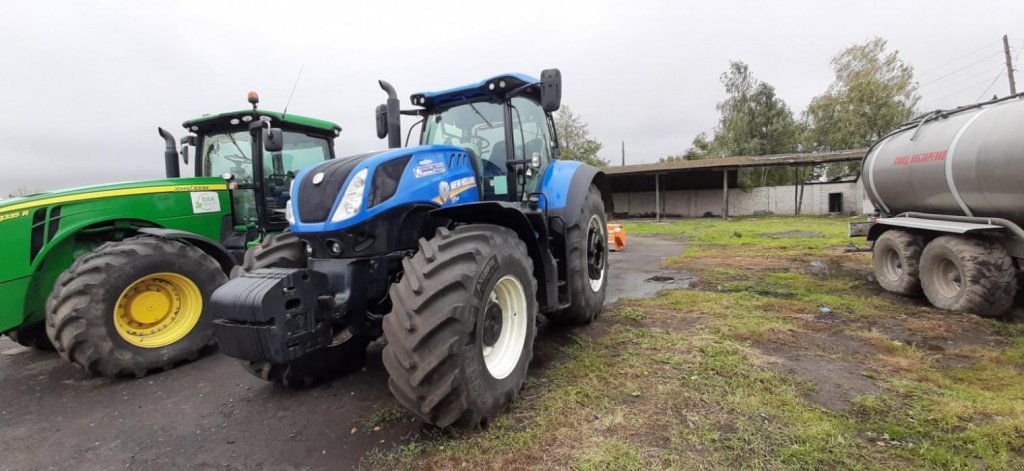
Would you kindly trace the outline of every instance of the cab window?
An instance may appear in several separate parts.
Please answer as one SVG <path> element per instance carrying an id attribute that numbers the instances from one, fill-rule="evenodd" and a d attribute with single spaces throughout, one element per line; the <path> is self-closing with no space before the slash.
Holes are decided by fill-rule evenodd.
<path id="1" fill-rule="evenodd" d="M 506 151 L 504 109 L 502 104 L 490 102 L 466 102 L 426 116 L 425 127 L 421 144 L 428 145 L 450 145 L 465 148 L 475 157 L 474 164 L 478 166 L 477 171 L 482 180 L 484 197 L 498 198 L 508 194 L 506 161 L 510 159 Z"/>
<path id="2" fill-rule="evenodd" d="M 285 131 L 283 151 L 274 153 L 264 152 L 262 165 L 264 195 L 268 212 L 267 219 L 271 224 L 285 222 L 283 210 L 290 196 L 290 187 L 296 173 L 303 168 L 323 161 L 331 157 L 329 141 L 325 138 L 312 136 L 297 132 Z M 219 176 L 230 173 L 238 187 L 233 193 L 236 224 L 246 224 L 257 220 L 251 150 L 251 136 L 246 130 L 230 133 L 221 133 L 205 136 L 202 145 L 202 176 Z"/>

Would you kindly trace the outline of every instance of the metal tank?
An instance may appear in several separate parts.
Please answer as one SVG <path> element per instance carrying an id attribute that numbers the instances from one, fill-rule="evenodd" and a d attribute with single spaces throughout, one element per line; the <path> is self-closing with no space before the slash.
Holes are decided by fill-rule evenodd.
<path id="1" fill-rule="evenodd" d="M 906 212 L 936 213 L 946 215 L 1003 218 L 1024 226 L 1024 94 L 967 108 L 933 113 L 907 124 L 875 144 L 864 159 L 862 171 L 866 193 L 879 211 L 886 216 L 894 216 Z"/>

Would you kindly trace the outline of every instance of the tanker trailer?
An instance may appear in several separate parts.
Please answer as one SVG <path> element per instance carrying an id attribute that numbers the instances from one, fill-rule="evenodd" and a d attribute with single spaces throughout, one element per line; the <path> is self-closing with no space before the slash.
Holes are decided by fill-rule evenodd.
<path id="1" fill-rule="evenodd" d="M 1024 152 L 1024 93 L 960 108 L 927 113 L 903 125 L 870 147 L 863 161 L 862 173 L 865 190 L 877 211 L 865 235 L 872 242 L 874 272 L 879 284 L 888 291 L 904 295 L 925 295 L 931 304 L 939 308 L 991 317 L 1003 315 L 1012 308 L 1018 288 L 1018 273 L 1024 266 Z"/>

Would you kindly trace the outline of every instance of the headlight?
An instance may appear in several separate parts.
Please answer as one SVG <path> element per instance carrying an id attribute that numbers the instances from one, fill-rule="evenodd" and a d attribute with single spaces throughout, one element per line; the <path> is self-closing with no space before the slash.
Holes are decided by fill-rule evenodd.
<path id="1" fill-rule="evenodd" d="M 365 193 L 366 179 L 369 170 L 365 168 L 355 174 L 349 183 L 345 191 L 338 207 L 332 216 L 331 222 L 339 222 L 350 218 L 357 214 L 361 208 L 363 198 Z"/>
<path id="2" fill-rule="evenodd" d="M 285 208 L 284 207 L 286 221 L 290 224 L 294 224 L 294 217 L 292 211 L 292 201 L 289 197 L 289 199 L 286 203 Z"/>

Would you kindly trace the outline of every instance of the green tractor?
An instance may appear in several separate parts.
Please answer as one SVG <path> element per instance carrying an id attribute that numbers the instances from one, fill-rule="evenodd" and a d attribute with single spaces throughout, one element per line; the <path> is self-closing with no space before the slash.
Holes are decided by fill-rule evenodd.
<path id="1" fill-rule="evenodd" d="M 205 116 L 182 123 L 189 135 L 181 139 L 181 152 L 173 136 L 164 129 L 166 179 L 101 185 L 45 193 L 0 202 L 0 243 L 7 255 L 0 269 L 0 331 L 22 345 L 48 350 L 56 349 L 65 359 L 98 376 L 141 376 L 197 358 L 203 348 L 214 343 L 212 322 L 206 311 L 210 295 L 242 265 L 247 247 L 288 226 L 284 212 L 296 171 L 334 157 L 333 142 L 342 128 L 327 121 L 257 109 L 258 97 L 250 92 L 252 109 Z M 179 155 L 187 164 L 191 147 L 196 148 L 195 178 L 180 178 Z"/>

